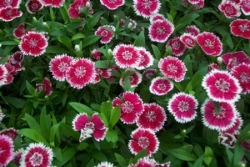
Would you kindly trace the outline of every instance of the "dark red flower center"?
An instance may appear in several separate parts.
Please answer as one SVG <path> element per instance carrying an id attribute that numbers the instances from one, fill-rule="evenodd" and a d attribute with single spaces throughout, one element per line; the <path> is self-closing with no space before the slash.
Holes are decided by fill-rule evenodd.
<path id="1" fill-rule="evenodd" d="M 225 9 L 226 13 L 229 14 L 234 14 L 235 13 L 235 9 L 231 6 L 226 6 Z"/>
<path id="2" fill-rule="evenodd" d="M 138 140 L 138 144 L 142 149 L 146 149 L 149 145 L 149 141 L 147 137 L 140 137 Z"/>
<path id="3" fill-rule="evenodd" d="M 157 85 L 157 89 L 162 90 L 162 91 L 166 89 L 166 85 L 164 83 L 160 83 Z"/>
<path id="4" fill-rule="evenodd" d="M 188 111 L 189 109 L 189 103 L 184 101 L 180 101 L 178 105 L 178 109 L 182 112 Z"/>
<path id="5" fill-rule="evenodd" d="M 39 153 L 35 152 L 30 158 L 29 161 L 32 165 L 33 166 L 40 166 L 42 164 L 43 160 L 43 155 Z"/>
<path id="6" fill-rule="evenodd" d="M 38 40 L 34 39 L 31 39 L 29 42 L 30 47 L 32 48 L 36 48 L 38 43 Z"/>
<path id="7" fill-rule="evenodd" d="M 152 122 L 155 121 L 156 118 L 155 113 L 154 111 L 151 111 L 147 112 L 146 116 L 148 119 L 148 120 Z"/>
<path id="8" fill-rule="evenodd" d="M 86 72 L 86 69 L 83 67 L 81 66 L 76 68 L 74 73 L 77 78 L 81 78 L 85 76 Z"/>
<path id="9" fill-rule="evenodd" d="M 230 83 L 222 79 L 218 79 L 217 81 L 216 79 L 215 86 L 218 90 L 219 90 L 224 93 L 229 91 L 230 87 Z"/>
<path id="10" fill-rule="evenodd" d="M 240 81 L 243 83 L 250 83 L 250 74 L 245 72 L 242 72 L 240 76 Z"/>
<path id="11" fill-rule="evenodd" d="M 124 51 L 122 54 L 123 59 L 128 60 L 132 59 L 133 55 L 134 54 L 129 51 Z"/>
<path id="12" fill-rule="evenodd" d="M 108 31 L 106 30 L 104 30 L 101 32 L 101 36 L 106 37 L 108 36 Z"/>
<path id="13" fill-rule="evenodd" d="M 126 113 L 130 113 L 133 112 L 134 106 L 131 102 L 127 101 L 126 101 L 122 104 L 121 105 L 122 110 Z"/>
<path id="14" fill-rule="evenodd" d="M 174 41 L 171 46 L 173 46 L 171 47 L 175 50 L 179 50 L 180 48 L 180 43 L 178 41 Z"/>
<path id="15" fill-rule="evenodd" d="M 165 34 L 166 31 L 165 28 L 166 27 L 160 26 L 158 27 L 157 28 L 157 35 L 161 35 Z"/>

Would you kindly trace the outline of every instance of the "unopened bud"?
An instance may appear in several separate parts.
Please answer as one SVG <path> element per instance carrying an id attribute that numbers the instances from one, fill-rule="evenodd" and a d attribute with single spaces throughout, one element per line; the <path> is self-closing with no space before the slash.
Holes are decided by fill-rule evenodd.
<path id="1" fill-rule="evenodd" d="M 217 57 L 217 62 L 218 64 L 222 64 L 223 60 L 221 57 Z"/>
<path id="2" fill-rule="evenodd" d="M 75 47 L 74 47 L 76 51 L 80 51 L 80 46 L 79 45 L 75 45 Z"/>

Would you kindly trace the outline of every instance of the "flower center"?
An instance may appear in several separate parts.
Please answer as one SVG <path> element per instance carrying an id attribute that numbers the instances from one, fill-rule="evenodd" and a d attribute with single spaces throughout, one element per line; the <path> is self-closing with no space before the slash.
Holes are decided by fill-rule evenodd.
<path id="1" fill-rule="evenodd" d="M 33 167 L 34 166 L 40 166 L 42 164 L 43 160 L 43 155 L 39 153 L 35 152 L 30 158 L 29 160 Z"/>
<path id="2" fill-rule="evenodd" d="M 79 142 L 81 142 L 86 139 L 91 137 L 93 133 L 95 128 L 93 127 L 95 126 L 93 122 L 90 122 L 86 123 L 84 128 L 82 129 L 81 130 L 81 134 L 79 140 Z"/>
<path id="3" fill-rule="evenodd" d="M 81 66 L 82 67 L 78 67 L 75 69 L 75 73 L 74 73 L 76 77 L 80 78 L 84 77 L 86 73 L 86 69 L 85 68 Z"/>
<path id="4" fill-rule="evenodd" d="M 118 1 L 116 0 L 108 0 L 109 3 L 116 3 Z"/>
<path id="5" fill-rule="evenodd" d="M 161 26 L 157 28 L 157 35 L 161 35 L 165 34 L 166 31 L 164 27 Z"/>
<path id="6" fill-rule="evenodd" d="M 31 39 L 29 42 L 30 47 L 33 48 L 37 47 L 38 41 L 35 39 Z"/>
<path id="7" fill-rule="evenodd" d="M 182 112 L 184 112 L 188 111 L 189 107 L 189 103 L 184 101 L 180 101 L 178 105 L 178 109 Z"/>
<path id="8" fill-rule="evenodd" d="M 232 6 L 229 6 L 225 7 L 225 9 L 226 13 L 230 14 L 234 14 L 235 12 L 234 8 Z"/>
<path id="9" fill-rule="evenodd" d="M 143 3 L 143 7 L 147 9 L 151 7 L 152 3 L 151 0 L 143 0 L 142 5 Z"/>
<path id="10" fill-rule="evenodd" d="M 242 73 L 241 73 L 240 77 L 240 81 L 243 83 L 249 83 L 250 81 L 250 74 L 245 72 L 244 72 Z"/>
<path id="11" fill-rule="evenodd" d="M 156 117 L 154 111 L 149 111 L 146 115 L 146 116 L 150 122 L 151 122 L 155 121 Z"/>
<path id="12" fill-rule="evenodd" d="M 186 43 L 190 45 L 194 43 L 193 42 L 190 38 L 186 38 L 185 40 L 185 44 Z"/>
<path id="13" fill-rule="evenodd" d="M 222 79 L 218 79 L 215 83 L 215 87 L 219 90 L 224 93 L 229 91 L 230 85 L 230 83 Z"/>
<path id="14" fill-rule="evenodd" d="M 129 51 L 125 51 L 122 53 L 122 57 L 126 60 L 128 60 L 132 59 L 132 55 L 134 55 Z"/>
<path id="15" fill-rule="evenodd" d="M 176 41 L 172 43 L 172 48 L 175 50 L 179 50 L 180 48 L 180 43 L 177 41 Z"/>
<path id="16" fill-rule="evenodd" d="M 157 89 L 162 90 L 162 91 L 166 89 L 166 85 L 164 83 L 160 83 L 157 85 Z"/>
<path id="17" fill-rule="evenodd" d="M 39 4 L 37 3 L 33 3 L 31 6 L 31 7 L 33 10 L 37 10 L 39 8 Z"/>
<path id="18" fill-rule="evenodd" d="M 204 42 L 204 46 L 209 48 L 213 48 L 214 46 L 214 41 L 210 40 L 211 39 L 206 39 Z"/>
<path id="19" fill-rule="evenodd" d="M 178 69 L 177 66 L 173 65 L 174 64 L 170 64 L 168 65 L 167 66 L 167 70 L 172 73 L 177 73 Z"/>
<path id="20" fill-rule="evenodd" d="M 106 37 L 108 36 L 108 34 L 107 30 L 103 30 L 101 33 L 101 36 Z"/>
<path id="21" fill-rule="evenodd" d="M 142 149 L 146 149 L 149 145 L 149 141 L 147 137 L 140 137 L 138 140 L 138 144 Z"/>
<path id="22" fill-rule="evenodd" d="M 224 119 L 225 117 L 225 109 L 221 106 L 219 113 L 216 113 L 215 109 L 213 112 L 213 116 L 217 118 L 218 119 Z"/>
<path id="23" fill-rule="evenodd" d="M 122 104 L 121 105 L 122 110 L 126 113 L 130 113 L 133 112 L 134 107 L 132 103 L 128 101 L 126 101 Z"/>
<path id="24" fill-rule="evenodd" d="M 242 32 L 249 31 L 249 28 L 247 24 L 243 24 L 239 26 L 240 31 Z"/>
<path id="25" fill-rule="evenodd" d="M 69 66 L 67 63 L 63 62 L 61 62 L 58 67 L 58 69 L 62 72 L 68 71 L 67 70 Z"/>

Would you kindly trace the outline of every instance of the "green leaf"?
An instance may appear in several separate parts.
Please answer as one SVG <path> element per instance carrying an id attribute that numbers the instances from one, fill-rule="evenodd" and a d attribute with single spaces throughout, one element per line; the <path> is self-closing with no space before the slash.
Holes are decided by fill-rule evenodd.
<path id="1" fill-rule="evenodd" d="M 88 19 L 86 24 L 89 30 L 91 30 L 98 22 L 100 18 L 103 14 L 105 12 L 98 12 L 94 14 L 93 17 L 93 18 Z"/>
<path id="2" fill-rule="evenodd" d="M 95 67 L 98 68 L 109 68 L 109 61 L 105 60 L 100 60 L 102 61 L 96 61 L 95 63 Z"/>
<path id="3" fill-rule="evenodd" d="M 60 14 L 61 14 L 64 21 L 67 22 L 65 21 L 70 21 L 70 19 L 68 13 L 67 8 L 65 5 L 59 8 Z"/>
<path id="4" fill-rule="evenodd" d="M 152 44 L 151 46 L 153 50 L 154 54 L 154 57 L 158 60 L 162 59 L 161 58 L 161 53 L 157 46 L 156 46 Z"/>
<path id="5" fill-rule="evenodd" d="M 58 37 L 59 42 L 61 43 L 69 49 L 71 50 L 72 48 L 71 39 L 69 37 L 65 36 L 62 36 Z"/>
<path id="6" fill-rule="evenodd" d="M 201 167 L 202 165 L 203 160 L 203 156 L 200 156 L 195 162 L 193 166 L 194 167 Z"/>
<path id="7" fill-rule="evenodd" d="M 92 36 L 87 36 L 83 41 L 82 49 L 83 48 L 84 48 L 96 42 L 100 39 L 100 37 L 95 35 L 90 35 Z"/>
<path id="8" fill-rule="evenodd" d="M 74 35 L 71 39 L 72 41 L 83 38 L 86 36 L 82 33 L 78 33 Z"/>
<path id="9" fill-rule="evenodd" d="M 61 124 L 61 123 L 62 122 L 58 123 L 52 126 L 50 130 L 50 143 L 53 143 L 54 145 L 55 140 L 54 142 L 56 134 Z"/>
<path id="10" fill-rule="evenodd" d="M 180 148 L 181 149 L 169 149 L 168 152 L 175 157 L 181 160 L 188 161 L 195 161 L 197 158 L 195 155 L 189 152 L 184 149 Z"/>
<path id="11" fill-rule="evenodd" d="M 141 151 L 134 157 L 130 163 L 135 163 L 141 158 L 145 157 L 147 153 L 147 150 L 143 150 Z"/>
<path id="12" fill-rule="evenodd" d="M 234 155 L 233 162 L 234 166 L 238 165 L 241 161 L 244 155 L 245 151 L 243 147 L 241 145 L 237 144 L 236 143 L 234 150 Z"/>
<path id="13" fill-rule="evenodd" d="M 19 134 L 23 135 L 24 136 L 37 142 L 41 142 L 47 145 L 49 145 L 47 141 L 43 138 L 43 136 L 38 133 L 40 132 L 34 131 L 36 130 L 25 128 L 27 129 L 23 129 L 19 130 Z"/>
<path id="14" fill-rule="evenodd" d="M 92 157 L 96 159 L 96 160 L 103 161 L 107 161 L 107 158 L 104 153 L 103 153 L 99 151 L 93 151 L 95 152 L 91 152 Z"/>
<path id="15" fill-rule="evenodd" d="M 36 91 L 34 87 L 26 80 L 26 87 L 29 93 L 29 94 L 34 96 L 36 93 Z"/>
<path id="16" fill-rule="evenodd" d="M 24 106 L 25 102 L 26 101 L 20 98 L 13 97 L 7 96 L 2 96 L 3 99 L 10 104 L 19 109 L 22 109 Z"/>
<path id="17" fill-rule="evenodd" d="M 145 47 L 145 38 L 144 31 L 141 31 L 139 35 L 137 37 L 134 43 L 135 46 L 140 46 Z"/>
<path id="18" fill-rule="evenodd" d="M 204 155 L 203 159 L 206 164 L 209 165 L 210 165 L 211 161 L 212 163 L 213 155 L 213 151 L 210 147 L 206 146 L 205 149 Z"/>
<path id="19" fill-rule="evenodd" d="M 35 119 L 29 115 L 30 114 L 25 113 L 25 119 L 27 122 L 30 128 L 38 132 L 43 135 L 41 128 L 41 127 L 36 120 L 37 119 Z"/>
<path id="20" fill-rule="evenodd" d="M 185 92 L 188 92 L 195 89 L 196 86 L 201 84 L 203 76 L 207 73 L 207 67 L 204 67 L 202 68 L 195 73 L 192 78 L 189 82 L 187 86 L 186 87 Z"/>
<path id="21" fill-rule="evenodd" d="M 124 158 L 124 157 L 117 153 L 115 153 L 115 156 L 118 163 L 120 167 L 127 167 L 128 166 L 127 162 Z"/>
<path id="22" fill-rule="evenodd" d="M 174 25 L 177 25 L 175 29 L 175 32 L 179 32 L 177 31 L 179 30 L 184 27 L 185 27 L 191 23 L 193 21 L 200 16 L 197 12 L 193 12 L 185 15 L 183 15 L 185 16 L 180 18 L 182 19 L 178 20 L 177 24 Z"/>
<path id="23" fill-rule="evenodd" d="M 83 104 L 75 102 L 70 102 L 69 105 L 73 107 L 77 112 L 82 113 L 88 113 L 86 114 L 90 115 L 94 114 L 94 111 L 87 106 Z"/>
<path id="24" fill-rule="evenodd" d="M 118 106 L 116 107 L 111 110 L 111 114 L 109 123 L 111 128 L 119 121 L 121 114 L 120 107 Z"/>
<path id="25" fill-rule="evenodd" d="M 112 103 L 110 102 L 103 102 L 100 107 L 100 112 L 104 114 L 109 121 L 111 113 L 112 107 Z"/>
<path id="26" fill-rule="evenodd" d="M 43 133 L 47 140 L 48 138 L 49 140 L 49 135 L 51 134 L 47 133 L 50 131 L 51 124 L 51 120 L 50 116 L 46 114 L 46 105 L 42 108 L 40 116 L 40 125 Z"/>
<path id="27" fill-rule="evenodd" d="M 66 148 L 62 151 L 62 153 L 63 161 L 61 165 L 64 165 L 65 164 L 72 159 L 77 151 L 78 150 L 73 147 L 68 147 Z"/>
<path id="28" fill-rule="evenodd" d="M 118 141 L 118 137 L 117 132 L 111 129 L 109 129 L 106 135 L 106 139 L 109 143 L 110 142 L 116 143 Z"/>
<path id="29" fill-rule="evenodd" d="M 48 46 L 46 49 L 46 53 L 57 54 L 71 53 L 69 51 L 61 47 L 57 46 Z"/>
<path id="30" fill-rule="evenodd" d="M 229 148 L 225 148 L 228 160 L 230 164 L 233 164 L 233 161 L 234 155 L 230 150 Z"/>

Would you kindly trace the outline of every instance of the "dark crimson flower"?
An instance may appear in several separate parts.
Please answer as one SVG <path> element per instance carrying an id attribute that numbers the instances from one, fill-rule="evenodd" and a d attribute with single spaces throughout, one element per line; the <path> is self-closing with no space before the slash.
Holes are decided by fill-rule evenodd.
<path id="1" fill-rule="evenodd" d="M 145 18 L 151 17 L 150 16 L 150 15 L 158 13 L 159 10 L 161 5 L 159 0 L 133 0 L 133 6 L 136 14 Z"/>
<path id="2" fill-rule="evenodd" d="M 83 58 L 79 58 L 81 59 L 73 60 L 71 63 L 71 64 L 69 68 L 66 72 L 66 79 L 72 87 L 79 89 L 81 89 L 85 86 L 93 81 L 95 77 L 95 67 L 94 62 L 91 61 L 91 60 Z"/>
<path id="3" fill-rule="evenodd" d="M 238 115 L 233 126 L 230 128 L 226 130 L 221 130 L 220 133 L 224 134 L 228 133 L 229 134 L 238 135 L 241 133 L 239 131 L 242 126 L 243 122 L 243 121 L 239 113 L 237 111 L 237 115 Z"/>
<path id="4" fill-rule="evenodd" d="M 130 69 L 126 69 L 126 73 L 127 72 L 131 73 L 128 77 L 129 82 L 131 87 L 136 87 L 141 83 L 142 79 L 142 75 L 137 71 L 133 69 L 128 68 Z M 123 87 L 124 87 L 125 77 L 122 77 L 119 82 L 119 84 Z"/>
<path id="5" fill-rule="evenodd" d="M 143 102 L 142 100 L 137 93 L 129 92 L 124 92 L 121 98 L 116 97 L 113 101 L 112 103 L 114 107 L 120 106 L 121 110 L 121 118 L 120 118 L 123 123 L 127 124 L 131 124 L 135 123 L 138 118 L 142 113 L 144 109 Z"/>
<path id="6" fill-rule="evenodd" d="M 55 8 L 59 8 L 63 6 L 65 0 L 43 0 L 44 6 L 50 6 Z M 78 0 L 81 1 L 83 0 Z"/>
<path id="7" fill-rule="evenodd" d="M 157 71 L 158 70 L 152 69 L 146 69 L 143 73 L 143 77 L 148 78 L 146 79 L 151 79 L 156 75 Z"/>
<path id="8" fill-rule="evenodd" d="M 240 5 L 242 1 L 243 0 L 228 0 L 235 3 L 236 4 Z"/>
<path id="9" fill-rule="evenodd" d="M 154 159 L 150 159 L 147 157 L 143 158 L 140 158 L 137 162 L 136 164 L 132 164 L 127 167 L 155 167 L 155 160 Z"/>
<path id="10" fill-rule="evenodd" d="M 237 117 L 237 112 L 235 107 L 234 104 L 226 102 L 219 102 L 219 108 L 217 112 L 216 109 L 215 102 L 210 99 L 207 99 L 203 104 L 201 108 L 202 116 L 203 121 L 204 125 L 211 129 L 214 129 L 220 131 L 228 130 L 230 128 L 234 126 L 235 121 Z"/>
<path id="11" fill-rule="evenodd" d="M 162 129 L 164 124 L 167 119 L 167 117 L 164 108 L 159 105 L 155 103 L 150 103 L 148 104 L 144 104 L 144 110 L 142 114 L 139 117 L 137 121 L 137 123 L 138 127 L 148 129 L 154 130 L 152 131 L 156 132 Z"/>
<path id="12" fill-rule="evenodd" d="M 18 51 L 16 52 L 15 53 L 11 55 L 9 59 L 11 64 L 13 65 L 14 64 L 18 64 L 23 62 L 24 56 L 22 53 L 23 52 Z"/>
<path id="13" fill-rule="evenodd" d="M 15 165 L 20 166 L 21 158 L 24 152 L 24 149 L 22 148 L 20 149 L 19 150 L 14 152 L 14 156 L 13 161 L 15 164 Z"/>
<path id="14" fill-rule="evenodd" d="M 138 66 L 136 68 L 139 70 L 141 70 L 149 67 L 153 65 L 154 58 L 153 58 L 152 54 L 143 47 L 136 47 L 137 50 L 140 56 L 140 62 Z"/>
<path id="15" fill-rule="evenodd" d="M 186 48 L 185 46 L 181 41 L 179 37 L 176 37 L 176 38 L 169 40 L 166 46 L 166 47 L 170 46 L 172 49 L 172 54 L 176 56 L 180 56 L 184 54 Z"/>
<path id="16" fill-rule="evenodd" d="M 239 94 L 241 93 L 242 89 L 240 86 L 239 81 L 233 76 L 229 73 L 225 71 L 221 71 L 214 69 L 216 70 L 214 70 L 204 76 L 202 83 L 203 88 L 205 89 L 211 99 L 218 102 L 235 102 L 239 100 L 240 98 Z"/>
<path id="17" fill-rule="evenodd" d="M 159 96 L 165 95 L 172 90 L 174 86 L 173 87 L 173 83 L 168 80 L 167 78 L 163 77 L 158 77 L 154 78 L 151 82 L 149 89 L 151 93 Z"/>
<path id="18" fill-rule="evenodd" d="M 104 139 L 108 130 L 107 126 L 106 128 L 103 122 L 97 114 L 98 113 L 93 114 L 91 118 L 89 118 L 87 114 L 83 113 L 82 114 L 78 114 L 75 118 L 72 123 L 73 125 L 73 129 L 76 131 L 80 131 L 81 133 L 81 135 L 79 139 L 79 142 L 81 142 L 84 140 L 93 136 L 97 142 Z"/>
<path id="19" fill-rule="evenodd" d="M 220 5 L 218 7 L 220 11 L 224 13 L 224 15 L 228 18 L 239 17 L 241 14 L 240 9 L 240 5 L 235 4 L 234 2 L 228 1 L 222 1 Z"/>
<path id="20" fill-rule="evenodd" d="M 114 37 L 115 27 L 110 25 L 105 25 L 100 27 L 95 31 L 95 35 L 100 36 L 102 37 L 100 41 L 101 43 L 106 44 L 110 42 L 113 38 Z"/>
<path id="21" fill-rule="evenodd" d="M 110 10 L 114 10 L 121 6 L 123 6 L 125 2 L 125 0 L 100 0 L 101 4 L 108 8 Z"/>
<path id="22" fill-rule="evenodd" d="M 96 49 L 95 49 L 91 51 L 91 54 L 94 59 L 99 60 L 101 59 L 102 53 L 102 52 Z"/>
<path id="23" fill-rule="evenodd" d="M 167 20 L 157 20 L 152 23 L 151 24 L 149 27 L 149 39 L 150 37 L 151 41 L 153 41 L 157 42 L 162 43 L 166 42 L 170 35 L 173 33 L 174 29 L 174 25 L 170 22 Z"/>
<path id="24" fill-rule="evenodd" d="M 19 8 L 13 8 L 15 7 L 7 6 L 9 7 L 0 8 L 0 20 L 6 21 L 7 22 L 11 21 L 16 18 L 21 17 L 23 13 L 22 12 L 17 9 Z"/>
<path id="25" fill-rule="evenodd" d="M 51 165 L 53 158 L 53 154 L 52 149 L 48 147 L 41 143 L 30 143 L 28 147 L 24 152 L 21 159 L 21 163 L 20 163 L 22 167 L 48 167 Z"/>
<path id="26" fill-rule="evenodd" d="M 218 56 L 222 53 L 223 45 L 219 38 L 220 37 L 218 37 L 212 33 L 210 32 L 204 32 L 197 35 L 196 40 L 198 44 L 205 53 L 205 54 L 213 56 Z"/>
<path id="27" fill-rule="evenodd" d="M 218 69 L 219 71 L 220 67 L 218 64 L 214 63 L 213 63 L 209 65 L 208 68 L 207 72 L 211 72 L 212 70 L 217 69 Z"/>
<path id="28" fill-rule="evenodd" d="M 17 130 L 13 128 L 8 128 L 10 129 L 5 129 L 1 131 L 0 130 L 0 135 L 5 135 L 9 137 L 14 141 L 15 139 L 18 135 L 18 131 Z"/>
<path id="29" fill-rule="evenodd" d="M 239 51 L 237 52 L 227 53 L 223 55 L 222 56 L 222 61 L 227 65 L 227 69 L 231 70 L 233 67 L 238 65 L 242 63 L 246 63 L 246 64 L 250 63 L 250 59 L 246 54 L 244 51 Z"/>
<path id="30" fill-rule="evenodd" d="M 121 45 L 118 45 L 114 48 L 113 53 L 116 64 L 121 68 L 134 68 L 138 67 L 138 66 L 140 62 L 140 55 L 135 47 L 131 45 L 123 44 L 119 44 Z"/>
<path id="31" fill-rule="evenodd" d="M 250 64 L 243 63 L 237 66 L 233 67 L 231 74 L 236 78 L 237 78 L 239 82 L 242 89 L 242 93 L 246 94 L 249 93 L 250 93 Z"/>
<path id="32" fill-rule="evenodd" d="M 33 14 L 38 11 L 40 11 L 43 7 L 43 1 L 41 0 L 28 0 L 25 6 L 26 6 L 27 11 L 32 14 Z"/>
<path id="33" fill-rule="evenodd" d="M 13 33 L 14 37 L 18 38 L 19 40 L 25 33 L 25 26 L 23 23 L 21 24 L 16 28 L 14 29 Z"/>
<path id="34" fill-rule="evenodd" d="M 245 16 L 246 15 L 250 15 L 250 0 L 242 0 L 241 4 L 240 2 L 241 9 Z"/>
<path id="35" fill-rule="evenodd" d="M 250 21 L 246 19 L 237 19 L 233 21 L 232 21 L 230 25 L 230 30 L 232 34 L 238 37 L 242 37 L 246 39 L 250 39 Z"/>
<path id="36" fill-rule="evenodd" d="M 200 32 L 200 30 L 194 25 L 189 25 L 191 26 L 187 26 L 187 28 L 186 28 L 188 33 L 194 36 L 197 36 Z"/>
<path id="37" fill-rule="evenodd" d="M 245 149 L 249 151 L 250 151 L 250 140 L 245 140 L 247 141 L 242 142 L 242 144 L 241 144 L 244 148 Z"/>
<path id="38" fill-rule="evenodd" d="M 190 49 L 191 49 L 195 46 L 195 42 L 196 40 L 195 36 L 192 35 L 188 33 L 184 33 L 181 37 L 180 35 L 180 40 L 185 46 L 186 47 Z"/>
<path id="39" fill-rule="evenodd" d="M 45 77 L 43 80 L 43 82 L 36 85 L 37 87 L 37 91 L 43 91 L 46 96 L 50 96 L 52 94 L 53 90 L 52 89 L 52 85 L 51 81 L 47 78 Z"/>
<path id="40" fill-rule="evenodd" d="M 95 167 L 114 167 L 114 165 L 112 163 L 108 162 L 102 162 Z"/>
<path id="41" fill-rule="evenodd" d="M 147 150 L 147 156 L 151 156 L 154 152 L 155 154 L 158 149 L 159 149 L 159 143 L 158 139 L 153 131 L 149 129 L 146 129 L 138 128 L 131 133 L 131 137 L 132 139 L 130 140 L 128 145 L 130 150 L 132 154 L 137 154 L 143 150 Z"/>
<path id="42" fill-rule="evenodd" d="M 1 159 L 0 157 L 0 166 L 7 166 L 9 162 L 13 159 L 14 153 L 14 149 L 13 140 L 9 137 L 5 135 L 0 135 L 0 151 L 1 149 L 0 155 Z"/>
<path id="43" fill-rule="evenodd" d="M 236 136 L 234 134 L 226 133 L 220 133 L 218 137 L 219 143 L 229 148 L 234 148 L 235 145 L 237 141 Z"/>
<path id="44" fill-rule="evenodd" d="M 22 36 L 21 41 L 19 45 L 20 50 L 21 50 L 24 55 L 29 55 L 37 57 L 38 56 L 39 56 L 46 52 L 45 51 L 48 45 L 47 39 L 46 38 L 44 34 L 36 32 L 30 31 L 29 32 Z"/>
<path id="45" fill-rule="evenodd" d="M 58 55 L 51 60 L 50 63 L 50 67 L 49 65 L 50 71 L 51 71 L 54 78 L 59 81 L 64 81 L 66 78 L 66 72 L 69 68 L 71 64 L 71 63 L 73 60 L 73 58 L 65 54 L 61 55 Z"/>
<path id="46" fill-rule="evenodd" d="M 93 10 L 92 11 L 92 7 L 89 0 L 75 0 L 74 2 L 70 4 L 68 12 L 69 13 L 69 17 L 73 19 L 76 18 L 80 18 L 80 15 L 83 10 L 83 9 L 88 7 L 89 8 L 89 12 L 90 14 Z"/>
<path id="47" fill-rule="evenodd" d="M 150 17 L 150 22 L 151 24 L 156 21 L 159 20 L 163 21 L 167 19 L 161 14 L 157 13 L 156 14 L 152 14 Z"/>
<path id="48" fill-rule="evenodd" d="M 137 24 L 135 20 L 129 19 L 129 22 L 127 26 L 130 30 L 134 30 L 136 28 Z M 124 19 L 120 19 L 121 24 L 120 25 L 121 27 L 125 27 L 125 20 Z"/>
<path id="49" fill-rule="evenodd" d="M 193 95 L 188 94 L 180 92 L 181 93 L 174 94 L 170 100 L 169 99 L 168 108 L 169 112 L 173 115 L 176 121 L 180 123 L 186 123 L 191 121 L 194 120 L 197 115 L 196 110 L 198 106 L 198 102 Z"/>
<path id="50" fill-rule="evenodd" d="M 185 65 L 182 61 L 177 58 L 171 56 L 167 56 L 169 57 L 164 58 L 159 61 L 158 66 L 161 72 L 165 77 L 169 79 L 173 79 L 176 82 L 180 82 L 184 79 L 187 69 Z"/>
<path id="51" fill-rule="evenodd" d="M 14 8 L 19 8 L 19 6 L 21 2 L 21 0 L 1 0 L 0 3 L 0 8 L 4 8 L 10 6 Z"/>
<path id="52" fill-rule="evenodd" d="M 0 65 L 0 86 L 5 85 L 6 79 L 7 73 L 8 75 L 8 71 L 5 65 Z"/>

